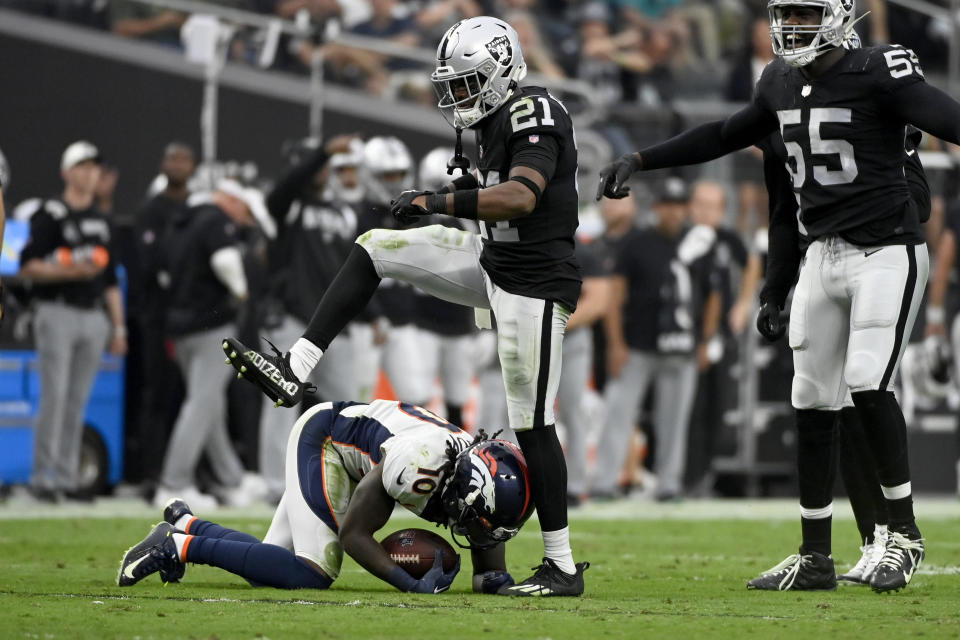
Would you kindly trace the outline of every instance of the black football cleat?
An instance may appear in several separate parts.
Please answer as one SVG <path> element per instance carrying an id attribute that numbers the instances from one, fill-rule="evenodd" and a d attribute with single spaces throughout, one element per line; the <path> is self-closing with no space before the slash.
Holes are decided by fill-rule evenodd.
<path id="1" fill-rule="evenodd" d="M 235 338 L 225 338 L 222 343 L 222 347 L 227 356 L 227 363 L 232 365 L 238 372 L 238 377 L 247 379 L 260 388 L 262 392 L 274 402 L 276 406 L 292 407 L 301 402 L 304 392 L 314 392 L 316 387 L 309 383 L 303 383 L 294 375 L 289 362 L 289 354 L 283 354 L 271 343 L 267 341 L 274 352 L 271 356 L 247 347 Z"/>
<path id="2" fill-rule="evenodd" d="M 791 555 L 774 567 L 764 572 L 747 583 L 747 589 L 772 590 L 784 591 L 791 590 L 835 590 L 837 586 L 834 563 L 832 558 L 816 552 L 802 553 L 802 549 L 800 553 Z"/>
<path id="3" fill-rule="evenodd" d="M 128 550 L 123 557 L 118 574 L 117 583 L 120 587 L 133 585 L 153 573 L 160 572 L 168 576 L 183 575 L 182 567 L 172 535 L 177 530 L 167 522 L 163 522 L 156 525 L 145 539 Z"/>
<path id="4" fill-rule="evenodd" d="M 897 591 L 905 587 L 910 581 L 925 556 L 924 541 L 919 532 L 915 530 L 907 533 L 893 531 L 889 532 L 884 553 L 872 575 L 869 583 L 872 589 L 877 592 Z"/>
<path id="5" fill-rule="evenodd" d="M 174 526 L 185 515 L 193 515 L 193 512 L 184 500 L 175 496 L 169 500 L 165 505 L 163 513 L 164 521 Z"/>
<path id="6" fill-rule="evenodd" d="M 497 591 L 498 595 L 525 597 L 581 596 L 584 591 L 583 572 L 590 567 L 589 562 L 576 563 L 576 573 L 572 575 L 564 572 L 550 559 L 544 557 L 542 565 L 532 568 L 536 571 L 533 576 L 517 584 L 503 586 Z"/>

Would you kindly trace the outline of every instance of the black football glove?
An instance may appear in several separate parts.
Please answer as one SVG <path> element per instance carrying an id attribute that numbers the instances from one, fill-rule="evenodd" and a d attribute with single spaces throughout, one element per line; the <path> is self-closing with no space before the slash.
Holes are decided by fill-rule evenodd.
<path id="1" fill-rule="evenodd" d="M 767 341 L 774 342 L 783 337 L 786 331 L 788 319 L 787 313 L 771 302 L 767 302 L 762 304 L 757 317 L 756 325 L 759 332 Z"/>
<path id="2" fill-rule="evenodd" d="M 412 202 L 416 197 L 423 195 L 429 195 L 433 192 L 426 191 L 406 190 L 390 203 L 390 210 L 392 215 L 401 225 L 406 226 L 414 223 L 421 217 L 430 214 L 425 208 L 417 205 L 413 205 Z"/>
<path id="3" fill-rule="evenodd" d="M 443 552 L 438 549 L 436 553 L 434 563 L 430 570 L 419 580 L 411 591 L 417 593 L 437 594 L 448 590 L 460 569 L 460 558 L 457 554 L 457 559 L 455 564 L 450 571 L 444 572 L 443 567 Z"/>
<path id="4" fill-rule="evenodd" d="M 598 202 L 603 196 L 613 199 L 620 199 L 625 197 L 630 193 L 630 188 L 624 184 L 631 175 L 640 169 L 640 161 L 636 154 L 630 153 L 621 156 L 616 160 L 602 168 L 600 172 L 600 181 L 595 198 Z"/>

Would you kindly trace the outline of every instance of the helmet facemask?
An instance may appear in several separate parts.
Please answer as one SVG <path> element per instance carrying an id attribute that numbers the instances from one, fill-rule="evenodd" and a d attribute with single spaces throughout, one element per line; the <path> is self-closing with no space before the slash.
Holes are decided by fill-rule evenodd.
<path id="1" fill-rule="evenodd" d="M 843 46 L 853 25 L 854 0 L 770 0 L 768 7 L 770 22 L 770 32 L 774 53 L 785 61 L 789 66 L 803 67 L 811 63 L 819 56 L 834 48 Z M 783 14 L 786 7 L 805 7 L 821 13 L 820 24 L 798 25 L 785 24 Z"/>

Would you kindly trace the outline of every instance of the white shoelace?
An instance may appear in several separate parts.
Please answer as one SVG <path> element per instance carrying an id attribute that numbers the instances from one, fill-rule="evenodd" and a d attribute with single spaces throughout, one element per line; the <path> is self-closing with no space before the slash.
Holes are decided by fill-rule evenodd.
<path id="1" fill-rule="evenodd" d="M 914 551 L 923 552 L 923 539 L 912 540 L 897 532 L 890 532 L 887 544 L 883 555 L 877 566 L 890 568 L 898 570 L 902 567 L 905 554 L 909 551 Z M 918 564 L 918 561 L 911 557 L 914 567 Z"/>
<path id="2" fill-rule="evenodd" d="M 785 573 L 778 587 L 781 590 L 788 590 L 793 584 L 797 576 L 802 565 L 811 561 L 812 557 L 808 555 L 792 554 L 774 567 L 762 573 L 762 575 L 767 576 Z"/>

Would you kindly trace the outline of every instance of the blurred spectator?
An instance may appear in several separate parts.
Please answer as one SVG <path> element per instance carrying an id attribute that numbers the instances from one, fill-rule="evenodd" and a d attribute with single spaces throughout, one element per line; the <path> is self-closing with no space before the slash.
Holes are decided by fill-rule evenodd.
<path id="1" fill-rule="evenodd" d="M 737 393 L 731 371 L 738 360 L 738 336 L 742 335 L 752 318 L 754 299 L 762 268 L 759 256 L 749 250 L 739 234 L 724 224 L 726 212 L 726 192 L 721 184 L 709 181 L 700 181 L 694 187 L 690 202 L 691 221 L 696 225 L 704 225 L 715 230 L 716 237 L 711 254 L 714 264 L 714 273 L 720 294 L 720 329 L 711 343 L 702 345 L 704 352 L 701 361 L 707 366 L 701 367 L 690 427 L 686 475 L 691 494 L 704 496 L 711 494 L 714 479 L 711 469 L 717 435 L 727 409 L 732 406 Z"/>
<path id="2" fill-rule="evenodd" d="M 591 428 L 587 421 L 584 399 L 589 385 L 592 363 L 593 345 L 591 327 L 604 316 L 611 303 L 611 285 L 609 271 L 605 270 L 594 245 L 584 243 L 578 239 L 576 243 L 575 256 L 581 267 L 583 281 L 575 312 L 569 317 L 563 343 L 563 364 L 559 384 L 558 397 L 559 421 L 566 427 L 565 454 L 567 465 L 567 503 L 571 506 L 579 506 L 587 491 L 587 436 Z"/>
<path id="3" fill-rule="evenodd" d="M 610 104 L 627 98 L 633 99 L 637 82 L 636 74 L 649 72 L 654 66 L 650 58 L 639 50 L 640 36 L 636 30 L 631 29 L 615 34 L 611 33 L 610 22 L 612 17 L 605 4 L 592 2 L 583 6 L 578 17 L 579 49 L 566 60 L 568 73 L 591 85 L 602 100 Z"/>
<path id="4" fill-rule="evenodd" d="M 131 274 L 131 280 L 139 283 L 140 293 L 135 298 L 138 304 L 134 310 L 140 339 L 141 386 L 141 413 L 136 423 L 136 432 L 126 434 L 131 442 L 128 448 L 138 458 L 129 466 L 137 472 L 135 480 L 143 479 L 152 490 L 160 478 L 162 459 L 156 452 L 165 450 L 168 437 L 178 413 L 180 377 L 179 370 L 165 348 L 165 322 L 169 302 L 166 284 L 169 277 L 163 269 L 162 240 L 171 221 L 186 214 L 189 191 L 187 185 L 195 170 L 195 157 L 192 149 L 183 142 L 171 142 L 165 147 L 160 165 L 161 189 L 142 204 L 136 214 L 136 245 L 138 257 L 138 275 Z"/>
<path id="5" fill-rule="evenodd" d="M 651 384 L 655 389 L 654 416 L 656 499 L 663 501 L 676 499 L 682 494 L 689 419 L 696 387 L 697 355 L 700 345 L 713 337 L 719 314 L 719 295 L 716 291 L 709 254 L 714 234 L 703 234 L 703 227 L 689 228 L 686 186 L 676 178 L 669 178 L 661 186 L 653 207 L 658 220 L 653 228 L 632 230 L 622 242 L 614 271 L 612 308 L 623 313 L 610 312 L 606 317 L 609 378 L 605 396 L 607 418 L 598 446 L 597 472 L 591 493 L 599 497 L 612 497 L 643 398 Z"/>
<path id="6" fill-rule="evenodd" d="M 226 393 L 233 371 L 223 366 L 220 342 L 224 336 L 233 334 L 239 304 L 247 298 L 248 289 L 238 237 L 238 227 L 255 225 L 254 208 L 263 208 L 262 196 L 232 180 L 223 180 L 208 197 L 195 198 L 196 204 L 176 212 L 162 240 L 162 248 L 170 280 L 169 304 L 166 317 L 166 331 L 173 344 L 174 355 L 184 380 L 186 395 L 165 453 L 160 485 L 154 496 L 154 506 L 161 507 L 172 497 L 181 497 L 190 504 L 203 504 L 205 508 L 216 507 L 213 496 L 199 492 L 195 485 L 195 471 L 201 455 L 206 454 L 216 478 L 226 488 L 227 503 L 241 507 L 247 502 L 244 487 L 244 468 L 230 440 L 226 422 L 227 412 Z"/>
<path id="7" fill-rule="evenodd" d="M 408 3 L 408 6 L 415 7 L 414 20 L 420 32 L 420 40 L 430 46 L 435 42 L 439 43 L 442 36 L 450 26 L 460 20 L 483 15 L 481 4 L 476 0 L 425 0 L 421 2 Z M 527 49 L 523 48 L 525 59 L 527 56 Z"/>
<path id="8" fill-rule="evenodd" d="M 177 48 L 181 48 L 180 29 L 186 19 L 186 14 L 132 0 L 110 0 L 109 14 L 110 18 L 110 30 L 119 35 L 150 40 Z"/>
<path id="9" fill-rule="evenodd" d="M 95 189 L 95 205 L 105 214 L 111 215 L 114 211 L 114 196 L 119 176 L 119 172 L 116 167 L 106 164 L 102 164 L 101 169 L 100 176 Z"/>
<path id="10" fill-rule="evenodd" d="M 65 186 L 62 196 L 45 200 L 31 217 L 29 238 L 21 254 L 21 277 L 33 281 L 35 302 L 34 329 L 42 389 L 34 433 L 34 460 L 31 488 L 37 499 L 56 502 L 64 495 L 85 499 L 91 497 L 78 494 L 78 473 L 85 407 L 106 346 L 114 355 L 123 355 L 127 349 L 123 302 L 116 275 L 111 228 L 106 216 L 95 207 L 94 196 L 101 169 L 99 150 L 89 142 L 79 141 L 67 147 L 62 156 L 60 167 Z"/>
<path id="11" fill-rule="evenodd" d="M 752 234 L 755 228 L 766 224 L 768 207 L 766 191 L 762 181 L 762 152 L 756 147 L 752 146 L 734 154 L 733 161 L 734 180 L 737 184 L 737 227 L 741 233 L 747 235 Z M 770 24 L 767 16 L 755 18 L 751 25 L 749 43 L 743 53 L 732 68 L 727 82 L 726 99 L 734 102 L 747 102 L 752 99 L 754 88 L 764 68 L 774 57 L 770 35 Z"/>
<path id="12" fill-rule="evenodd" d="M 561 79 L 567 77 L 562 68 L 555 60 L 555 54 L 544 44 L 542 36 L 534 16 L 530 12 L 517 10 L 507 14 L 505 20 L 514 27 L 517 32 L 520 45 L 529 71 L 539 73 L 551 79 Z"/>

